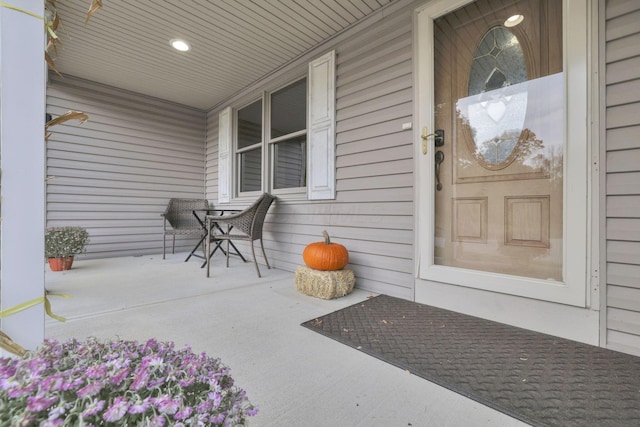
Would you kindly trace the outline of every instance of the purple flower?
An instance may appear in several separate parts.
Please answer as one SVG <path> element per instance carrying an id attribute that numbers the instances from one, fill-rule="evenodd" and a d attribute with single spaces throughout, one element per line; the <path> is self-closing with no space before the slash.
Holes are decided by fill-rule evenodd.
<path id="1" fill-rule="evenodd" d="M 155 403 L 160 413 L 170 414 L 175 414 L 180 406 L 180 399 L 171 399 L 171 397 L 167 395 L 155 399 Z"/>
<path id="2" fill-rule="evenodd" d="M 110 385 L 118 385 L 122 383 L 125 380 L 129 373 L 129 369 L 125 367 L 113 374 L 109 381 Z"/>
<path id="3" fill-rule="evenodd" d="M 153 417 L 147 425 L 150 427 L 162 427 L 166 424 L 166 419 L 162 416 L 158 415 Z"/>
<path id="4" fill-rule="evenodd" d="M 213 404 L 215 408 L 219 407 L 223 397 L 218 391 L 213 392 L 209 393 L 209 399 L 213 400 Z"/>
<path id="5" fill-rule="evenodd" d="M 151 406 L 147 398 L 143 401 L 139 401 L 139 400 L 129 406 L 128 411 L 131 414 L 140 414 L 145 412 Z"/>
<path id="6" fill-rule="evenodd" d="M 28 362 L 28 368 L 30 372 L 31 370 L 32 375 L 38 375 L 47 368 L 47 362 L 44 360 L 40 358 L 35 358 L 37 359 L 33 359 Z"/>
<path id="7" fill-rule="evenodd" d="M 102 390 L 103 386 L 103 384 L 99 382 L 95 382 L 97 383 L 92 383 L 88 384 L 84 387 L 78 390 L 77 393 L 78 398 L 81 398 L 89 396 L 93 396 L 97 394 Z"/>
<path id="8" fill-rule="evenodd" d="M 147 383 L 148 383 L 150 374 L 146 368 L 143 367 L 136 373 L 135 378 L 131 386 L 132 391 L 133 390 L 139 390 L 145 387 L 146 387 Z"/>
<path id="9" fill-rule="evenodd" d="M 75 378 L 70 381 L 62 383 L 61 389 L 66 391 L 71 390 L 77 389 L 78 388 L 84 384 L 84 378 L 80 377 L 79 378 Z M 80 375 L 82 374 L 78 374 L 76 375 Z"/>
<path id="10" fill-rule="evenodd" d="M 258 410 L 249 403 L 243 390 L 235 388 L 228 369 L 218 359 L 210 358 L 204 353 L 196 355 L 188 348 L 176 350 L 173 343 L 150 340 L 141 345 L 134 341 L 113 341 L 101 342 L 93 337 L 83 342 L 74 339 L 61 343 L 48 339 L 35 354 L 25 359 L 0 359 L 0 402 L 4 402 L 2 409 L 21 415 L 22 424 L 49 426 L 64 425 L 66 419 L 84 420 L 85 425 L 113 422 L 119 424 L 152 426 L 177 425 L 204 426 L 213 424 L 232 425 L 244 425 L 246 417 L 254 415 Z"/>
<path id="11" fill-rule="evenodd" d="M 40 386 L 40 390 L 50 392 L 62 390 L 65 383 L 65 375 L 58 373 L 45 377 L 42 381 Z"/>
<path id="12" fill-rule="evenodd" d="M 177 420 L 183 420 L 189 418 L 193 410 L 192 407 L 187 406 L 182 410 L 175 413 L 174 418 Z"/>
<path id="13" fill-rule="evenodd" d="M 34 396 L 29 396 L 27 399 L 27 410 L 32 412 L 36 412 L 43 411 L 47 409 L 54 403 L 58 400 L 58 397 L 47 397 L 39 395 Z"/>
<path id="14" fill-rule="evenodd" d="M 256 406 L 251 406 L 245 410 L 245 414 L 248 416 L 255 416 L 258 412 L 258 407 Z"/>
<path id="15" fill-rule="evenodd" d="M 127 412 L 129 405 L 129 403 L 125 397 L 116 397 L 111 405 L 105 412 L 103 416 L 103 420 L 110 422 L 114 422 L 122 419 Z"/>
<path id="16" fill-rule="evenodd" d="M 210 422 L 213 424 L 220 424 L 224 421 L 226 417 L 226 413 L 221 413 L 214 416 L 213 416 L 210 418 Z"/>
<path id="17" fill-rule="evenodd" d="M 90 401 L 90 402 L 83 413 L 82 412 L 82 416 L 86 418 L 89 417 L 93 416 L 97 414 L 103 409 L 105 405 L 105 400 L 100 400 L 94 399 Z"/>
<path id="18" fill-rule="evenodd" d="M 206 400 L 198 404 L 197 408 L 196 408 L 198 413 L 205 413 L 210 411 L 213 407 L 213 402 L 210 400 Z"/>
<path id="19" fill-rule="evenodd" d="M 16 398 L 20 398 L 26 396 L 27 396 L 33 392 L 32 387 L 26 386 L 17 386 L 8 390 L 8 394 L 7 392 L 8 397 L 16 399 Z"/>
<path id="20" fill-rule="evenodd" d="M 188 377 L 190 378 L 180 380 L 179 382 L 180 386 L 184 387 L 188 387 L 195 383 L 195 378 L 193 377 Z"/>
<path id="21" fill-rule="evenodd" d="M 4 379 L 0 380 L 0 390 L 4 390 L 6 391 L 20 386 L 20 383 L 14 379 Z"/>
<path id="22" fill-rule="evenodd" d="M 63 418 L 65 412 L 65 408 L 63 404 L 61 403 L 60 405 L 54 408 L 49 410 L 48 420 L 51 421 L 55 421 L 58 419 Z"/>
<path id="23" fill-rule="evenodd" d="M 99 365 L 97 366 L 91 366 L 86 370 L 85 375 L 87 377 L 93 379 L 97 379 L 103 377 L 106 373 L 106 366 L 104 365 Z"/>

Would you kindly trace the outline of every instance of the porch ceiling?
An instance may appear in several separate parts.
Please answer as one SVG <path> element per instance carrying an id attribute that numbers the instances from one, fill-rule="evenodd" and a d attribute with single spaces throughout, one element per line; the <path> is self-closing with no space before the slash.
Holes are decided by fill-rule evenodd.
<path id="1" fill-rule="evenodd" d="M 56 2 L 63 26 L 60 33 L 63 45 L 55 62 L 58 69 L 63 75 L 70 75 L 129 90 L 205 110 L 214 107 L 237 92 L 289 62 L 320 43 L 396 0 L 188 0 L 138 0 L 134 1 L 114 0 L 104 1 L 102 8 L 84 25 L 90 0 L 68 0 Z M 192 47 L 187 53 L 175 51 L 169 43 L 174 38 L 185 39 Z"/>

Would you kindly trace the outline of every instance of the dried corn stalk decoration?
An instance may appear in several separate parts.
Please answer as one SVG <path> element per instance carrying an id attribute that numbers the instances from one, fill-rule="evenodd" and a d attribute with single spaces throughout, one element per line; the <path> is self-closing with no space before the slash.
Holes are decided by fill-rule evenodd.
<path id="1" fill-rule="evenodd" d="M 75 119 L 79 120 L 81 124 L 85 123 L 89 118 L 87 114 L 79 111 L 71 110 L 49 121 L 45 125 L 45 141 L 47 141 L 51 135 L 48 131 L 49 127 L 66 122 L 67 121 Z"/>
<path id="2" fill-rule="evenodd" d="M 87 13 L 85 24 L 86 25 L 95 12 L 102 7 L 102 0 L 92 0 L 92 2 Z"/>
<path id="3" fill-rule="evenodd" d="M 63 45 L 57 33 L 58 27 L 62 24 L 56 8 L 56 0 L 46 0 L 45 5 L 45 27 L 48 37 L 48 42 L 45 51 L 45 60 L 51 69 L 57 74 L 62 77 L 54 63 L 54 58 L 58 55 L 57 44 Z M 85 25 L 87 24 L 94 13 L 102 7 L 102 0 L 92 0 L 86 16 Z M 53 56 L 51 55 L 51 51 L 53 51 Z"/>
<path id="4" fill-rule="evenodd" d="M 10 337 L 1 331 L 0 332 L 0 348 L 4 349 L 4 350 L 16 355 L 22 358 L 28 351 L 22 347 L 18 344 L 13 341 Z"/>
<path id="5" fill-rule="evenodd" d="M 62 76 L 55 66 L 53 58 L 57 57 L 58 53 L 57 45 L 62 43 L 56 33 L 60 24 L 60 19 L 57 13 L 54 8 L 53 12 L 53 16 L 52 20 L 45 19 L 45 27 L 47 34 L 48 41 L 47 45 L 45 49 L 45 60 L 51 69 L 57 74 L 61 77 Z M 51 56 L 50 51 L 53 50 L 53 57 Z"/>

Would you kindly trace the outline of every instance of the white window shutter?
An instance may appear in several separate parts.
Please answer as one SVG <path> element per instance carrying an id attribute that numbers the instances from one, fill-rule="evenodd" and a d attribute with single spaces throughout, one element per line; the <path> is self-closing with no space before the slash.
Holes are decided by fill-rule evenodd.
<path id="1" fill-rule="evenodd" d="M 218 203 L 229 203 L 231 190 L 231 155 L 230 157 L 232 134 L 232 124 L 231 107 L 226 107 L 219 115 L 218 157 Z"/>
<path id="2" fill-rule="evenodd" d="M 335 199 L 335 51 L 332 51 L 310 62 L 308 76 L 308 177 L 307 188 L 309 200 Z"/>

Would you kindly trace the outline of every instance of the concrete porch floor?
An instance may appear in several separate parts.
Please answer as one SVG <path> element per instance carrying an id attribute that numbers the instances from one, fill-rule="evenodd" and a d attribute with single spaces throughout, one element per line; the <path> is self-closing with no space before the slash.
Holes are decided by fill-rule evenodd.
<path id="1" fill-rule="evenodd" d="M 453 392 L 300 326 L 302 322 L 362 301 L 372 294 L 358 289 L 348 296 L 333 300 L 323 300 L 297 293 L 292 273 L 261 266 L 262 278 L 257 277 L 254 266 L 232 258 L 230 268 L 225 268 L 223 256 L 214 256 L 211 278 L 206 278 L 198 258 L 184 263 L 185 254 L 175 254 L 162 261 L 162 255 L 75 261 L 72 270 L 53 273 L 46 267 L 46 287 L 49 291 L 71 295 L 71 298 L 50 297 L 53 312 L 68 319 L 64 324 L 47 317 L 45 328 L 46 337 L 61 340 L 93 336 L 104 339 L 117 337 L 142 341 L 152 338 L 175 342 L 178 349 L 189 343 L 196 354 L 203 351 L 210 356 L 220 358 L 230 369 L 237 386 L 245 389 L 251 402 L 259 408 L 258 415 L 249 419 L 250 426 L 352 427 L 356 426 L 522 426 L 526 424 Z"/>

